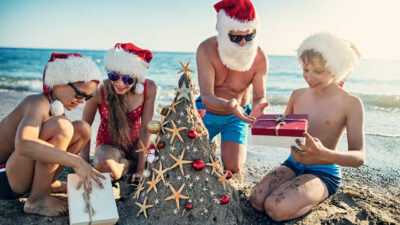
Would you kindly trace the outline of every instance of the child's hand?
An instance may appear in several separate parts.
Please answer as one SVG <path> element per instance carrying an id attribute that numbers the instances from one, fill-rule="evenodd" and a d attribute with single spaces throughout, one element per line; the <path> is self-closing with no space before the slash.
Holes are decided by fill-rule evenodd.
<path id="1" fill-rule="evenodd" d="M 302 133 L 306 139 L 306 143 L 302 144 L 299 139 L 296 139 L 296 143 L 299 147 L 293 146 L 291 146 L 291 150 L 292 156 L 297 162 L 307 165 L 311 165 L 317 163 L 314 161 L 319 161 L 324 160 L 320 157 L 323 150 L 324 152 L 325 147 L 318 138 L 315 138 L 306 132 Z"/>

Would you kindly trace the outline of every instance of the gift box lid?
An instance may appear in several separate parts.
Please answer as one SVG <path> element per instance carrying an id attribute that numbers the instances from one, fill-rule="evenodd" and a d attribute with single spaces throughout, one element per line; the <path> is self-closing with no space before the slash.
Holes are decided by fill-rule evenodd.
<path id="1" fill-rule="evenodd" d="M 308 126 L 308 114 L 263 114 L 258 118 L 256 122 L 253 126 L 251 130 L 252 130 L 252 135 L 259 135 L 280 136 L 284 136 L 303 137 L 303 134 L 306 130 Z"/>

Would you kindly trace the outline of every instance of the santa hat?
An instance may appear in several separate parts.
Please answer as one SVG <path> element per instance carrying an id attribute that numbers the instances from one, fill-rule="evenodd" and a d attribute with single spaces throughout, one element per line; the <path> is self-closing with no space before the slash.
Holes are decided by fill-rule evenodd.
<path id="1" fill-rule="evenodd" d="M 83 57 L 79 54 L 75 53 L 53 53 L 45 67 L 43 74 L 43 92 L 48 95 L 52 93 L 52 88 L 57 85 L 65 85 L 71 83 L 83 81 L 84 82 L 95 81 L 99 83 L 101 80 L 101 73 L 99 69 L 95 63 L 89 58 Z"/>
<path id="2" fill-rule="evenodd" d="M 147 71 L 150 62 L 152 58 L 152 52 L 149 50 L 142 49 L 138 47 L 131 43 L 117 43 L 114 48 L 107 53 L 105 57 L 104 63 L 106 71 L 111 72 L 111 71 L 119 73 L 133 78 L 137 78 L 140 83 L 144 82 L 146 78 Z"/>
<path id="3" fill-rule="evenodd" d="M 252 4 L 249 0 L 222 0 L 214 5 L 214 7 L 217 12 L 217 20 L 216 29 L 218 32 L 222 32 L 227 34 L 231 31 L 243 31 L 257 29 L 259 25 L 259 20 L 257 16 L 254 8 Z"/>
<path id="4" fill-rule="evenodd" d="M 297 50 L 297 53 L 300 61 L 300 57 L 305 50 L 313 50 L 319 53 L 326 62 L 325 66 L 335 77 L 337 81 L 340 81 L 348 75 L 354 67 L 354 66 L 358 64 L 359 58 L 356 53 L 351 47 L 350 43 L 342 39 L 331 33 L 327 32 L 322 32 L 312 35 L 305 39 Z"/>

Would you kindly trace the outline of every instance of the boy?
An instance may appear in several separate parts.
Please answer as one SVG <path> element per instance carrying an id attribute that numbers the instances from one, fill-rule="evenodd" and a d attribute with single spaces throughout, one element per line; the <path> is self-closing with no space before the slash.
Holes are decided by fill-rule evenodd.
<path id="1" fill-rule="evenodd" d="M 87 142 L 91 136 L 90 127 L 86 122 L 80 121 L 70 122 L 63 114 L 64 108 L 71 110 L 88 100 L 101 79 L 101 73 L 95 64 L 89 59 L 75 53 L 68 54 L 58 53 L 53 53 L 45 68 L 43 76 L 43 93 L 28 96 L 7 116 L 0 121 L 0 199 L 16 199 L 29 192 L 29 196 L 24 206 L 24 212 L 49 216 L 58 216 L 64 214 L 68 208 L 66 202 L 50 196 L 51 191 L 66 191 L 66 185 L 57 180 L 62 169 L 60 165 L 72 167 L 80 177 L 78 188 L 82 185 L 91 192 L 91 178 L 102 188 L 100 178 L 105 178 L 81 158 L 76 155 Z"/>
<path id="2" fill-rule="evenodd" d="M 292 219 L 302 216 L 318 204 L 333 194 L 340 188 L 341 174 L 340 166 L 357 167 L 363 165 L 365 159 L 363 122 L 363 106 L 360 99 L 348 93 L 337 85 L 349 73 L 358 61 L 359 55 L 355 48 L 348 42 L 330 33 L 320 33 L 308 37 L 301 45 L 297 51 L 299 60 L 303 67 L 303 76 L 309 87 L 296 90 L 292 93 L 284 114 L 309 114 L 309 129 L 304 134 L 307 142 L 303 145 L 297 139 L 296 146 L 292 146 L 289 158 L 279 167 L 265 176 L 261 182 L 256 185 L 250 196 L 250 202 L 257 211 L 265 211 L 274 221 L 280 221 Z M 348 144 L 348 151 L 337 151 L 337 146 L 345 130 L 347 134 Z"/>

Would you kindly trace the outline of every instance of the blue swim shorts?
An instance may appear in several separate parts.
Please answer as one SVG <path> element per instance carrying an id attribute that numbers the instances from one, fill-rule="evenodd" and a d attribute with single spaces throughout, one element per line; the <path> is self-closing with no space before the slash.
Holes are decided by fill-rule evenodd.
<path id="1" fill-rule="evenodd" d="M 209 133 L 210 142 L 212 142 L 214 138 L 217 134 L 221 133 L 221 141 L 232 141 L 241 144 L 246 145 L 247 143 L 248 128 L 249 124 L 244 122 L 232 114 L 228 115 L 219 115 L 211 113 L 207 111 L 203 118 L 203 122 Z M 200 96 L 196 101 L 197 110 L 206 109 L 201 100 Z M 251 111 L 250 103 L 247 106 L 243 108 L 246 114 L 249 115 Z"/>
<path id="2" fill-rule="evenodd" d="M 328 190 L 330 196 L 336 193 L 340 187 L 342 178 L 340 166 L 334 164 L 330 165 L 315 165 L 311 166 L 298 163 L 293 159 L 291 155 L 286 161 L 282 163 L 282 165 L 288 167 L 296 173 L 296 176 L 299 176 L 303 174 L 311 174 L 319 178 L 326 186 Z"/>

